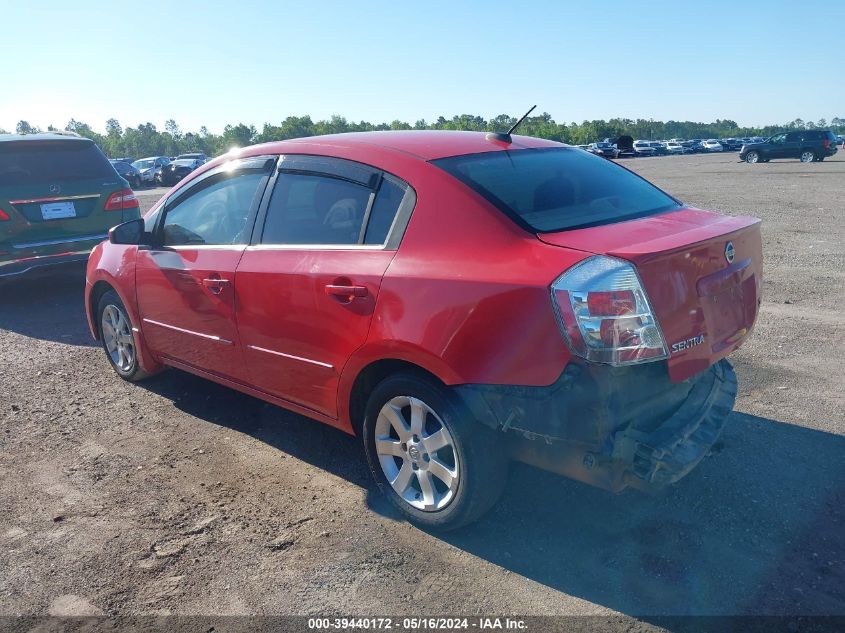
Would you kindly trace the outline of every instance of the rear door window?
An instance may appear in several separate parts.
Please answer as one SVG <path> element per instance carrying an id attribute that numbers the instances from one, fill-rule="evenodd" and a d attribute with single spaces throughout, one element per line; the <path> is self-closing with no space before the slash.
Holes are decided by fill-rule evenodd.
<path id="1" fill-rule="evenodd" d="M 69 140 L 59 141 L 34 141 L 16 142 L 12 141 L 0 143 L 0 186 L 29 185 L 114 177 L 114 171 L 110 163 L 93 142 Z"/>
<path id="2" fill-rule="evenodd" d="M 280 163 L 280 169 L 268 207 L 260 243 L 275 245 L 384 245 L 407 193 L 407 185 L 401 181 L 372 168 L 349 161 L 325 157 L 297 156 L 285 156 Z"/>
<path id="3" fill-rule="evenodd" d="M 660 213 L 680 207 L 680 203 L 650 183 L 626 169 L 595 155 L 570 148 L 551 148 L 490 152 L 439 159 L 432 162 L 473 189 L 527 230 L 533 232 L 552 232 L 613 223 Z"/>

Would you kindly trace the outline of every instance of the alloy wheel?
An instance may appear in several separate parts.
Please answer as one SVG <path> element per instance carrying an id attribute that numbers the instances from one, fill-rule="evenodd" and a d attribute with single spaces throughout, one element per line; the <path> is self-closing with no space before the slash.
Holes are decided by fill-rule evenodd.
<path id="1" fill-rule="evenodd" d="M 407 503 L 417 509 L 432 512 L 442 510 L 452 501 L 460 484 L 461 470 L 454 439 L 447 426 L 432 408 L 420 399 L 408 396 L 396 396 L 383 405 L 379 413 L 375 426 L 375 448 L 383 473 L 395 492 Z"/>
<path id="2" fill-rule="evenodd" d="M 759 158 L 759 156 L 757 152 L 750 152 L 746 155 L 746 159 L 745 159 L 747 163 L 754 164 L 758 162 Z"/>
<path id="3" fill-rule="evenodd" d="M 101 323 L 101 330 L 106 349 L 113 364 L 122 372 L 129 372 L 134 364 L 135 356 L 134 342 L 129 321 L 121 309 L 114 305 L 107 305 L 103 311 Z"/>
<path id="4" fill-rule="evenodd" d="M 815 156 L 813 152 L 811 151 L 803 151 L 800 157 L 800 161 L 804 163 L 812 162 L 814 160 Z"/>

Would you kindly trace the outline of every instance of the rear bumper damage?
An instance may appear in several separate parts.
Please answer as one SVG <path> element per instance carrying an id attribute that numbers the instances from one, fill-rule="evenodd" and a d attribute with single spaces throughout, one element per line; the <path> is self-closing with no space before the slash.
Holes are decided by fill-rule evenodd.
<path id="1" fill-rule="evenodd" d="M 505 433 L 512 458 L 615 492 L 631 487 L 647 490 L 661 488 L 682 478 L 706 456 L 718 438 L 735 401 L 737 386 L 734 370 L 726 360 L 721 361 L 682 383 L 671 383 L 665 362 L 618 368 L 601 365 L 571 363 L 556 383 L 547 387 L 521 387 L 494 385 L 462 385 L 455 389 L 477 419 Z"/>

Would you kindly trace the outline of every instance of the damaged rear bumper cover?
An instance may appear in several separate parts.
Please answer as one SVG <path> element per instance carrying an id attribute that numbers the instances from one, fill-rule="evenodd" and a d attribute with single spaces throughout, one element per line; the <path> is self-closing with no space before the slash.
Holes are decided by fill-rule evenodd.
<path id="1" fill-rule="evenodd" d="M 495 385 L 462 385 L 455 388 L 464 403 L 478 420 L 507 434 L 509 448 L 513 458 L 615 492 L 631 487 L 647 490 L 659 489 L 682 478 L 706 456 L 718 438 L 735 402 L 737 387 L 735 372 L 728 361 L 722 360 L 683 383 L 671 383 L 665 362 L 620 368 L 598 365 L 570 363 L 558 381 L 547 387 L 522 387 Z"/>

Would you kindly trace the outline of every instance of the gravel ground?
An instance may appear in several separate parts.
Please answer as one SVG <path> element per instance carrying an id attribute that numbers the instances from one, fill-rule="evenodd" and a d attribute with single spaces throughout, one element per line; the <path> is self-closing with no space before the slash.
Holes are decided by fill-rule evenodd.
<path id="1" fill-rule="evenodd" d="M 737 406 L 715 454 L 678 485 L 656 497 L 633 492 L 614 495 L 524 466 L 514 466 L 504 498 L 482 522 L 446 537 L 427 534 L 397 519 L 373 488 L 356 438 L 174 369 L 137 386 L 118 380 L 86 331 L 82 299 L 83 275 L 77 268 L 0 286 L 0 614 L 444 614 L 624 614 L 646 618 L 663 614 L 845 614 L 845 381 L 842 360 L 845 349 L 845 155 L 815 165 L 789 161 L 745 166 L 733 154 L 639 159 L 625 164 L 692 205 L 763 217 L 766 261 L 762 312 L 753 338 L 733 357 L 741 383 Z M 139 192 L 146 209 L 162 191 Z"/>

